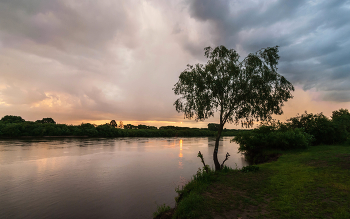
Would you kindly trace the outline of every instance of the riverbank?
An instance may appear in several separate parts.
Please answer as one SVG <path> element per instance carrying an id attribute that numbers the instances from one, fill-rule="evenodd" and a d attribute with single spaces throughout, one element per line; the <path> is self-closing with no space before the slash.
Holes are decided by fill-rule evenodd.
<path id="1" fill-rule="evenodd" d="M 172 216 L 182 218 L 298 218 L 350 218 L 350 146 L 323 145 L 310 147 L 306 150 L 283 152 L 282 156 L 276 161 L 257 165 L 260 171 L 247 173 L 237 170 L 228 170 L 221 173 L 201 174 L 196 180 L 192 180 L 181 192 L 181 200 L 177 203 L 177 208 Z M 171 218 L 171 214 L 167 216 L 162 218 Z"/>
<path id="2" fill-rule="evenodd" d="M 27 121 L 16 123 L 5 123 L 0 121 L 0 138 L 32 138 L 43 137 L 47 138 L 62 137 L 110 137 L 212 137 L 217 135 L 217 131 L 206 128 L 172 127 L 174 126 L 148 129 L 143 129 L 142 127 L 135 129 L 125 129 L 117 128 L 111 125 L 107 124 L 97 126 L 92 124 L 87 123 L 79 125 L 72 125 L 49 123 L 40 124 L 40 123 Z M 250 130 L 234 129 L 224 129 L 221 136 L 234 136 L 242 132 L 246 132 Z"/>

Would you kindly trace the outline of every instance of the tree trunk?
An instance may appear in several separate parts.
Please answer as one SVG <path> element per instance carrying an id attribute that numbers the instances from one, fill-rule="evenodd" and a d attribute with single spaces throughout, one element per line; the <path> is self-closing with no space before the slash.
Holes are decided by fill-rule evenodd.
<path id="1" fill-rule="evenodd" d="M 219 171 L 221 168 L 221 166 L 218 160 L 217 154 L 218 154 L 219 143 L 221 135 L 223 129 L 223 125 L 220 124 L 216 139 L 215 146 L 213 154 L 213 158 L 215 167 L 215 171 Z"/>

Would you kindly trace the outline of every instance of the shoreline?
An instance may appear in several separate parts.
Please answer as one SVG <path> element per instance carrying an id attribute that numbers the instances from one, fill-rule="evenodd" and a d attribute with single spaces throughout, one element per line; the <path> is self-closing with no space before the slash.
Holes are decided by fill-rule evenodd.
<path id="1" fill-rule="evenodd" d="M 190 181 L 179 194 L 183 197 L 173 208 L 154 218 L 168 219 L 174 216 L 180 218 L 260 218 L 319 218 L 327 215 L 333 218 L 350 218 L 350 177 L 350 145 L 321 145 L 319 146 L 312 146 L 305 150 L 285 151 L 281 157 L 276 161 L 258 164 L 259 172 L 244 172 L 232 169 L 226 172 L 214 173 L 210 176 L 203 174 L 198 179 Z"/>
<path id="2" fill-rule="evenodd" d="M 114 137 L 96 136 L 20 136 L 16 137 L 0 137 L 0 141 L 2 139 L 11 139 L 15 140 L 26 139 L 47 138 L 89 138 L 93 139 L 102 138 L 192 138 L 211 137 L 215 137 L 213 136 L 118 136 Z M 223 135 L 225 136 L 220 136 L 223 137 L 234 137 L 234 135 Z"/>

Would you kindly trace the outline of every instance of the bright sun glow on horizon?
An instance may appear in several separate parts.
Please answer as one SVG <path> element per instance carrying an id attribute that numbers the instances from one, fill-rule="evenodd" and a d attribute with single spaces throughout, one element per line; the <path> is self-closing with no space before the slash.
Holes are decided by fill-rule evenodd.
<path id="1" fill-rule="evenodd" d="M 331 104 L 327 101 L 320 100 L 316 91 L 304 91 L 300 87 L 296 86 L 295 92 L 293 92 L 294 98 L 286 102 L 282 108 L 285 114 L 279 115 L 275 115 L 272 117 L 283 122 L 290 118 L 295 116 L 298 114 L 302 114 L 306 111 L 314 114 L 323 112 L 322 113 L 328 117 L 330 117 L 333 111 L 338 110 L 341 108 L 345 108 L 350 109 L 350 103 L 339 103 L 335 102 Z M 193 120 L 175 121 L 123 121 L 122 119 L 124 125 L 128 124 L 137 125 L 141 124 L 146 125 L 159 127 L 164 126 L 177 126 L 202 128 L 206 128 L 208 123 L 218 123 L 217 116 L 208 119 L 203 121 L 197 122 Z M 99 125 L 103 124 L 108 123 L 112 120 L 85 120 L 83 121 L 79 121 L 73 124 L 90 123 Z M 229 128 L 242 129 L 241 125 L 225 124 L 225 128 Z M 115 120 L 119 124 L 120 120 Z M 184 116 L 180 112 L 179 115 Z"/>

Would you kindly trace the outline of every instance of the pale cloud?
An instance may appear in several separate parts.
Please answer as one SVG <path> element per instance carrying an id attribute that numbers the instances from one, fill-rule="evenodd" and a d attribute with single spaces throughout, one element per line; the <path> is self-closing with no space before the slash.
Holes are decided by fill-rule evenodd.
<path id="1" fill-rule="evenodd" d="M 173 103 L 176 99 L 172 89 L 187 64 L 205 63 L 203 47 L 223 45 L 237 50 L 242 57 L 265 47 L 280 45 L 280 58 L 279 72 L 298 87 L 293 100 L 284 107 L 286 115 L 293 116 L 306 110 L 316 110 L 320 106 L 329 111 L 334 106 L 346 108 L 350 99 L 350 67 L 349 61 L 350 32 L 349 1 L 293 1 L 271 0 L 266 1 L 190 0 L 174 0 L 170 1 L 154 0 L 143 1 L 139 0 L 122 1 L 108 0 L 95 1 L 43 0 L 2 0 L 0 4 L 0 116 L 17 114 L 28 120 L 34 120 L 49 116 L 59 122 L 77 124 L 83 121 L 105 122 L 112 119 L 152 124 L 206 127 L 207 122 L 217 122 L 217 118 L 212 118 L 204 122 L 197 123 L 191 120 L 184 120 L 183 115 L 176 112 Z"/>

